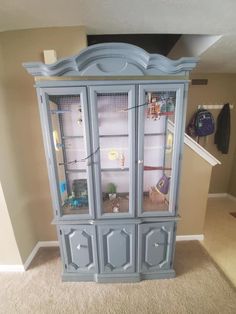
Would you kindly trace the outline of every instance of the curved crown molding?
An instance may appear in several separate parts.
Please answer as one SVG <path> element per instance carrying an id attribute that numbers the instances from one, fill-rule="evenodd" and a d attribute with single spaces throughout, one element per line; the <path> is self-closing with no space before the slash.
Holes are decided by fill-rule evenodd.
<path id="1" fill-rule="evenodd" d="M 130 44 L 122 43 L 107 43 L 90 46 L 77 55 L 59 60 L 56 63 L 47 65 L 41 62 L 35 62 L 23 63 L 23 65 L 30 74 L 34 76 L 104 76 L 149 75 L 164 75 L 168 74 L 177 75 L 185 75 L 195 67 L 197 63 L 197 58 L 182 58 L 178 60 L 171 60 L 159 54 L 150 54 L 138 47 Z"/>

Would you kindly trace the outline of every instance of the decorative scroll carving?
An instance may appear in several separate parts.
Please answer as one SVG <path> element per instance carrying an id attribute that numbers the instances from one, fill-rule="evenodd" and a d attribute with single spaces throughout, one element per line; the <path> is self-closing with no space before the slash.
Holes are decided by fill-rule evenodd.
<path id="1" fill-rule="evenodd" d="M 148 75 L 164 75 L 168 74 L 179 75 L 185 75 L 195 67 L 197 63 L 196 58 L 182 58 L 178 60 L 171 60 L 159 54 L 150 54 L 138 47 L 133 45 L 122 43 L 106 43 L 90 46 L 84 50 L 78 55 L 62 59 L 53 64 L 47 65 L 41 62 L 34 62 L 24 63 L 23 65 L 31 75 L 36 76 L 122 76 L 135 75 L 139 76 Z"/>

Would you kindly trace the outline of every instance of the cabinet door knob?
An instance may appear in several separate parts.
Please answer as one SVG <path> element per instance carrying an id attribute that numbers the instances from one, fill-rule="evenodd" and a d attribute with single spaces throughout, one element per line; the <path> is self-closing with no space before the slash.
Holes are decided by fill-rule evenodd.
<path id="1" fill-rule="evenodd" d="M 143 160 L 138 160 L 138 164 L 143 164 Z"/>
<path id="2" fill-rule="evenodd" d="M 159 247 L 159 244 L 158 243 L 154 243 L 155 248 L 156 247 Z"/>
<path id="3" fill-rule="evenodd" d="M 82 248 L 88 248 L 88 246 L 86 245 L 79 244 L 77 247 L 78 251 L 79 250 Z"/>

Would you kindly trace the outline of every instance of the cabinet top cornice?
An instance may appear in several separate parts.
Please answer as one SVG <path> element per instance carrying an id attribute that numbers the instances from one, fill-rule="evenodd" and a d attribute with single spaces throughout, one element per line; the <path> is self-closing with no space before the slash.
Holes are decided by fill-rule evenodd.
<path id="1" fill-rule="evenodd" d="M 196 65 L 198 61 L 196 58 L 181 58 L 177 60 L 172 60 L 164 56 L 157 54 L 150 54 L 138 47 L 130 44 L 122 43 L 106 43 L 90 46 L 83 50 L 77 55 L 58 60 L 56 63 L 47 65 L 41 62 L 31 62 L 23 63 L 23 65 L 30 74 L 34 76 L 45 76 L 49 77 L 62 76 L 130 76 L 134 75 L 138 76 L 155 75 L 177 75 L 175 76 L 187 75 Z"/>

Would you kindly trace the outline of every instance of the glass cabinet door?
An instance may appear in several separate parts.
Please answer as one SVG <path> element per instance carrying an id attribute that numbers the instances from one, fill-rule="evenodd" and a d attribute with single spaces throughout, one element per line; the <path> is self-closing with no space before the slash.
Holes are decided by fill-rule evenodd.
<path id="1" fill-rule="evenodd" d="M 134 154 L 135 146 L 135 110 L 133 110 L 135 105 L 135 90 L 134 86 L 129 86 L 103 86 L 90 88 L 90 99 L 91 103 L 90 110 L 92 119 L 93 151 L 98 151 L 94 156 L 94 165 L 95 179 L 94 183 L 96 190 L 96 200 L 98 217 L 109 218 L 116 216 L 120 218 L 134 215 L 135 189 L 134 171 L 135 163 L 135 158 Z"/>
<path id="2" fill-rule="evenodd" d="M 182 126 L 183 108 L 182 104 L 183 98 L 183 85 L 160 85 L 144 85 L 140 87 L 138 114 L 138 207 L 138 212 L 140 216 L 174 215 L 176 202 L 180 147 L 180 143 L 182 132 L 181 124 Z"/>
<path id="3" fill-rule="evenodd" d="M 62 216 L 66 219 L 70 219 L 78 214 L 80 218 L 92 218 L 94 210 L 92 187 L 92 174 L 91 165 L 92 155 L 89 133 L 86 88 L 62 88 L 58 89 L 54 88 L 43 90 L 44 101 L 42 114 L 43 124 L 45 128 L 44 133 L 46 140 L 49 144 L 46 149 L 49 160 L 49 169 L 51 189 L 53 197 L 52 197 L 56 211 L 56 215 Z"/>

